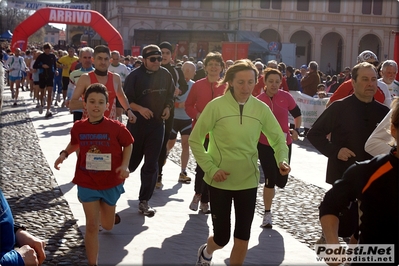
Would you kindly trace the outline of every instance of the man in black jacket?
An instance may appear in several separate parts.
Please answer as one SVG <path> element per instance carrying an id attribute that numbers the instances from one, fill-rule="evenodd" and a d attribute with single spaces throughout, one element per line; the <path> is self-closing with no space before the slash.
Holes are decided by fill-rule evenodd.
<path id="1" fill-rule="evenodd" d="M 315 122 L 307 134 L 308 139 L 316 149 L 328 158 L 326 178 L 327 183 L 332 184 L 343 176 L 344 172 L 353 164 L 357 161 L 365 161 L 373 157 L 365 151 L 364 146 L 368 138 L 378 124 L 385 116 L 388 112 L 389 108 L 375 101 L 374 96 L 377 90 L 377 70 L 371 63 L 364 62 L 356 65 L 352 71 L 352 83 L 354 90 L 354 94 L 334 103 L 325 110 Z M 348 230 L 351 231 L 356 235 L 358 229 L 352 228 Z M 346 237 L 350 235 L 340 235 Z M 318 241 L 323 241 L 323 237 Z M 329 138 L 326 137 L 330 134 Z"/>
<path id="2" fill-rule="evenodd" d="M 332 189 L 327 192 L 319 208 L 320 212 L 320 220 L 325 236 L 327 244 L 339 244 L 338 237 L 338 229 L 341 221 L 340 212 L 347 207 L 349 203 L 357 199 L 359 203 L 359 210 L 362 214 L 358 222 L 360 231 L 359 240 L 359 244 L 372 244 L 376 245 L 387 244 L 394 245 L 394 261 L 388 264 L 383 265 L 398 265 L 399 261 L 399 226 L 398 228 L 399 217 L 398 213 L 399 207 L 399 200 L 398 196 L 399 184 L 398 178 L 399 168 L 399 155 L 397 151 L 397 147 L 393 147 L 389 153 L 384 155 L 379 155 L 370 160 L 358 162 L 350 167 L 344 174 L 343 178 L 337 181 L 334 185 Z M 390 134 L 397 141 L 399 138 L 399 100 L 393 101 L 392 112 L 390 118 Z M 375 265 L 381 265 L 381 263 L 376 263 Z M 368 263 L 364 265 L 373 265 Z"/>
<path id="3" fill-rule="evenodd" d="M 153 216 L 155 213 L 154 209 L 149 206 L 148 202 L 151 198 L 156 184 L 158 173 L 158 159 L 161 150 L 165 132 L 165 122 L 170 116 L 170 111 L 173 106 L 173 95 L 175 90 L 175 86 L 171 75 L 167 69 L 160 66 L 162 60 L 161 51 L 159 47 L 155 45 L 149 45 L 144 47 L 142 52 L 143 58 L 143 64 L 137 69 L 131 72 L 125 80 L 124 86 L 124 90 L 129 102 L 130 106 L 137 118 L 136 124 L 128 123 L 127 127 L 131 133 L 135 140 L 129 167 L 130 172 L 134 172 L 145 155 L 145 160 L 141 170 L 141 186 L 139 196 L 139 211 L 147 216 Z"/>
<path id="4" fill-rule="evenodd" d="M 364 149 L 365 143 L 379 122 L 383 119 L 390 109 L 375 101 L 374 96 L 377 90 L 377 71 L 374 66 L 368 63 L 360 63 L 352 69 L 354 94 L 328 107 L 315 122 L 309 131 L 307 137 L 314 147 L 328 158 L 326 182 L 332 185 L 337 179 L 341 178 L 345 170 L 356 161 L 361 161 L 373 158 Z M 325 137 L 331 133 L 331 139 L 329 140 Z"/>
<path id="5" fill-rule="evenodd" d="M 47 92 L 47 111 L 45 117 L 47 118 L 52 116 L 50 110 L 52 103 L 52 96 L 53 84 L 54 76 L 59 74 L 56 65 L 57 60 L 55 56 L 52 51 L 53 46 L 49 43 L 44 43 L 43 48 L 44 52 L 37 57 L 33 66 L 33 69 L 37 69 L 39 72 L 39 84 L 40 92 L 39 96 L 41 104 L 39 108 L 40 115 L 43 111 L 44 102 L 45 88 Z"/>

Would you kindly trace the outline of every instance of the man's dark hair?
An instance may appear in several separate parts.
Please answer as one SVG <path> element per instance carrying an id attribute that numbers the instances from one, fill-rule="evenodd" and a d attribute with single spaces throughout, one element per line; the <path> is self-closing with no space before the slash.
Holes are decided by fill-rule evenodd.
<path id="1" fill-rule="evenodd" d="M 376 67 L 372 64 L 367 62 L 361 62 L 363 63 L 359 63 L 353 67 L 351 74 L 353 80 L 357 82 L 358 73 L 359 69 L 364 68 L 370 68 L 374 70 L 377 75 L 377 71 Z"/>
<path id="2" fill-rule="evenodd" d="M 97 54 L 100 53 L 105 53 L 109 55 L 110 57 L 111 55 L 110 50 L 107 46 L 103 45 L 99 45 L 95 47 L 94 50 L 93 56 L 96 57 Z"/>
<path id="3" fill-rule="evenodd" d="M 52 49 L 52 45 L 48 42 L 46 42 L 45 44 L 44 42 L 43 49 Z"/>
<path id="4" fill-rule="evenodd" d="M 286 68 L 286 72 L 290 72 L 293 76 L 294 74 L 294 68 L 291 66 L 287 66 Z"/>

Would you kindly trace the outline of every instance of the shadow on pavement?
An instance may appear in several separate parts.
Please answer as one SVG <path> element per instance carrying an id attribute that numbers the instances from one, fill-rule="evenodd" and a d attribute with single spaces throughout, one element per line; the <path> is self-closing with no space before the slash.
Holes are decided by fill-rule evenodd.
<path id="1" fill-rule="evenodd" d="M 103 265 L 116 265 L 122 262 L 129 252 L 125 247 L 143 232 L 149 229 L 148 226 L 144 225 L 146 217 L 138 213 L 137 208 L 138 200 L 128 200 L 129 207 L 117 213 L 121 216 L 121 223 L 115 226 L 111 231 L 103 230 L 99 234 L 99 243 L 101 252 L 99 255 L 99 262 Z M 85 230 L 85 226 L 81 226 L 80 229 L 84 234 Z M 136 263 L 140 266 L 140 262 Z"/>
<path id="2" fill-rule="evenodd" d="M 208 215 L 189 214 L 189 218 L 184 226 L 181 234 L 174 235 L 164 240 L 161 248 L 157 248 L 153 247 L 146 249 L 143 255 L 143 260 L 142 265 L 193 265 L 196 263 L 197 255 L 197 251 L 200 246 L 206 242 L 209 234 L 209 228 L 207 223 Z"/>
<path id="3" fill-rule="evenodd" d="M 178 191 L 182 186 L 182 182 L 176 182 L 176 183 L 172 188 L 166 189 L 155 189 L 155 190 L 151 199 L 149 202 L 151 207 L 161 207 L 172 201 L 183 202 L 184 200 L 180 198 L 175 198 L 170 196 L 175 195 L 177 195 Z"/>
<path id="4" fill-rule="evenodd" d="M 246 258 L 244 262 L 245 265 L 279 265 L 283 262 L 285 255 L 284 240 L 282 236 L 278 231 L 271 229 L 264 229 L 258 237 L 259 243 L 255 246 L 248 250 Z M 226 260 L 226 264 L 229 265 L 230 264 L 229 260 Z M 254 237 L 253 235 L 250 237 Z"/>

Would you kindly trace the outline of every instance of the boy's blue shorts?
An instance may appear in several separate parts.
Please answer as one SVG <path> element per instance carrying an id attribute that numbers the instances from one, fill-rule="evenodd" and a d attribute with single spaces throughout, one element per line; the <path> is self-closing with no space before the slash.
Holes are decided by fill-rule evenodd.
<path id="1" fill-rule="evenodd" d="M 117 201 L 120 197 L 125 191 L 123 185 L 124 184 L 121 184 L 117 186 L 109 189 L 101 190 L 95 190 L 87 188 L 84 188 L 80 186 L 77 186 L 78 190 L 78 197 L 81 202 L 91 202 L 95 201 L 100 200 L 104 201 L 107 204 L 111 206 L 115 206 Z"/>
<path id="2" fill-rule="evenodd" d="M 13 82 L 18 81 L 16 80 L 20 80 L 23 78 L 20 76 L 16 76 L 18 77 L 13 76 L 9 76 L 10 81 Z"/>

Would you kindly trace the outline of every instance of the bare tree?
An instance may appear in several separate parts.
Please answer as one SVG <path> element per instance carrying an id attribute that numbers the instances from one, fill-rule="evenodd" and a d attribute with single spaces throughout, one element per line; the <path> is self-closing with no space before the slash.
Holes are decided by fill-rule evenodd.
<path id="1" fill-rule="evenodd" d="M 28 42 L 31 43 L 38 43 L 43 42 L 44 38 L 46 34 L 45 29 L 45 27 L 42 27 L 28 38 Z"/>
<path id="2" fill-rule="evenodd" d="M 11 30 L 15 29 L 17 25 L 23 21 L 30 15 L 31 11 L 29 10 L 13 8 L 9 8 L 5 6 L 5 2 L 1 0 L 0 5 L 0 32 L 3 32 L 7 30 Z"/>

